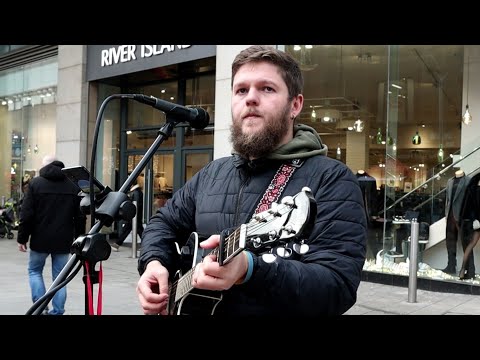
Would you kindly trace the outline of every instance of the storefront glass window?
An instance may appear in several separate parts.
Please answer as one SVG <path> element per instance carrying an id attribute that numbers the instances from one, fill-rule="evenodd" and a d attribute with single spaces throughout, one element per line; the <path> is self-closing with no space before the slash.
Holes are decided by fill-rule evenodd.
<path id="1" fill-rule="evenodd" d="M 56 112 L 57 78 L 58 65 L 56 56 L 48 59 L 26 65 L 0 73 L 0 151 L 1 155 L 0 160 L 0 196 L 18 203 L 23 195 L 22 185 L 30 178 L 38 176 L 38 172 L 42 165 L 42 160 L 45 155 L 55 153 L 56 141 Z"/>
<path id="2" fill-rule="evenodd" d="M 284 49 L 298 59 L 305 78 L 304 94 L 305 102 L 298 121 L 315 128 L 329 149 L 328 156 L 344 162 L 357 176 L 364 191 L 369 194 L 364 202 L 369 225 L 366 267 L 373 271 L 392 272 L 391 268 L 404 267 L 408 254 L 408 231 L 392 223 L 396 219 L 415 212 L 419 221 L 430 225 L 442 218 L 442 207 L 434 205 L 439 201 L 444 204 L 440 191 L 446 187 L 446 182 L 453 174 L 454 169 L 440 177 L 438 181 L 422 185 L 440 169 L 451 164 L 453 155 L 459 153 L 461 132 L 459 125 L 462 110 L 462 96 L 464 47 L 457 45 L 403 45 L 397 46 L 373 45 L 286 45 Z M 440 268 L 444 260 L 437 260 L 438 256 L 427 257 L 429 266 Z M 400 199 L 414 189 L 414 194 L 395 204 Z M 445 155 L 440 159 L 438 154 L 441 148 Z M 384 265 L 390 261 L 394 266 L 388 268 Z M 396 205 L 385 211 L 392 204 Z"/>
<path id="3" fill-rule="evenodd" d="M 215 77 L 213 74 L 200 76 L 187 80 L 186 85 L 186 104 L 189 105 L 203 108 L 209 115 L 209 125 L 203 129 L 196 129 L 190 128 L 185 131 L 184 142 L 184 146 L 200 146 L 205 145 L 210 147 L 213 142 L 213 134 L 215 110 Z"/>
<path id="4" fill-rule="evenodd" d="M 126 121 L 127 143 L 127 149 L 131 150 L 136 149 L 148 149 L 152 144 L 158 135 L 158 131 L 166 122 L 166 117 L 164 112 L 147 105 L 134 101 L 128 101 L 128 113 Z M 127 93 L 137 93 L 155 97 L 159 99 L 174 103 L 178 103 L 178 86 L 176 81 L 140 87 L 129 88 Z M 161 148 L 170 147 L 175 146 L 175 141 L 176 131 L 174 130 L 169 138 L 162 143 Z"/>
<path id="5" fill-rule="evenodd" d="M 95 177 L 105 185 L 113 189 L 118 189 L 119 183 L 120 151 L 120 110 L 121 106 L 119 100 L 112 100 L 105 106 L 97 145 L 97 160 L 95 164 Z M 98 117 L 98 110 L 104 101 L 111 95 L 121 93 L 118 87 L 105 84 L 98 84 L 97 108 L 96 117 Z M 96 125 L 93 123 L 92 128 Z"/>

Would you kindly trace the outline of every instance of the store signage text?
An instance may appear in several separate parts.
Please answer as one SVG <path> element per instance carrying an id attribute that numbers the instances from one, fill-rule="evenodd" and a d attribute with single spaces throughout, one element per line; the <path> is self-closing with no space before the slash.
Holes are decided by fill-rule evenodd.
<path id="1" fill-rule="evenodd" d="M 156 55 L 161 55 L 165 52 L 172 52 L 176 50 L 182 50 L 190 47 L 192 45 L 139 45 L 137 50 L 137 45 L 120 45 L 122 46 L 108 48 L 101 51 L 101 65 L 102 67 L 114 65 L 115 64 L 129 62 L 137 59 L 137 57 L 146 58 Z"/>

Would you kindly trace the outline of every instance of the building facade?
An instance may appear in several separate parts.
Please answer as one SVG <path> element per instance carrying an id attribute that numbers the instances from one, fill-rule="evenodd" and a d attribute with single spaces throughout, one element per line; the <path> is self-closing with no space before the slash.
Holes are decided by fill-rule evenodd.
<path id="1" fill-rule="evenodd" d="M 305 78 L 305 104 L 298 121 L 315 128 L 329 149 L 328 156 L 343 162 L 357 175 L 364 191 L 366 214 L 369 220 L 366 271 L 408 275 L 409 240 L 409 215 L 428 227 L 427 241 L 420 244 L 419 267 L 421 276 L 464 283 L 468 281 L 440 271 L 447 263 L 445 206 L 447 183 L 460 168 L 473 178 L 480 166 L 480 155 L 475 150 L 480 144 L 475 135 L 479 130 L 477 95 L 480 89 L 480 47 L 457 45 L 274 45 L 298 58 Z M 95 126 L 100 122 L 94 175 L 105 185 L 117 190 L 159 136 L 158 132 L 167 120 L 163 112 L 142 103 L 127 99 L 105 100 L 115 94 L 144 94 L 177 104 L 202 107 L 210 114 L 210 123 L 204 130 L 196 130 L 183 123 L 177 123 L 172 133 L 160 145 L 140 175 L 145 197 L 144 222 L 201 167 L 213 159 L 229 155 L 231 64 L 236 54 L 248 45 L 88 45 L 22 46 L 2 45 L 0 49 L 0 137 L 3 157 L 0 161 L 0 196 L 17 201 L 22 197 L 21 180 L 37 175 L 44 155 L 55 152 L 67 166 L 84 165 L 89 169 Z M 461 265 L 463 250 L 473 233 L 464 230 L 457 243 L 457 268 Z M 461 121 L 467 104 L 473 120 L 468 126 Z M 476 284 L 477 279 L 469 279 L 468 284 Z M 98 119 L 101 107 L 104 111 Z"/>

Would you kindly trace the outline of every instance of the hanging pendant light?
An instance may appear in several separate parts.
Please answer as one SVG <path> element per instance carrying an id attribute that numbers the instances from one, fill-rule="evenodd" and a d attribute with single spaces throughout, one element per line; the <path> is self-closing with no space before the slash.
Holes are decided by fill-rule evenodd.
<path id="1" fill-rule="evenodd" d="M 472 117 L 469 111 L 469 107 L 468 103 L 469 97 L 468 98 L 469 90 L 469 67 L 470 63 L 469 58 L 468 56 L 467 63 L 467 90 L 466 109 L 464 115 L 462 116 L 462 120 L 465 125 L 469 125 L 472 121 Z"/>
<path id="2" fill-rule="evenodd" d="M 392 146 L 394 143 L 393 137 L 389 135 L 387 137 L 387 144 L 390 146 Z"/>
<path id="3" fill-rule="evenodd" d="M 440 147 L 437 155 L 437 159 L 439 163 L 442 163 L 444 159 L 444 152 L 442 144 L 440 144 Z"/>
<path id="4" fill-rule="evenodd" d="M 469 111 L 469 107 L 467 103 L 465 112 L 462 118 L 465 125 L 469 125 L 471 123 L 472 119 L 472 117 Z"/>
<path id="5" fill-rule="evenodd" d="M 378 128 L 378 130 L 376 136 L 376 143 L 378 144 L 382 144 L 382 137 L 381 128 Z"/>
<path id="6" fill-rule="evenodd" d="M 339 142 L 337 147 L 336 154 L 336 158 L 337 160 L 341 160 L 341 151 L 340 144 Z"/>
<path id="7" fill-rule="evenodd" d="M 364 129 L 364 124 L 363 122 L 359 117 L 354 123 L 353 129 L 357 132 L 362 132 Z"/>
<path id="8" fill-rule="evenodd" d="M 420 136 L 418 131 L 416 131 L 416 133 L 412 138 L 412 144 L 416 145 L 420 145 L 421 143 L 421 136 Z"/>

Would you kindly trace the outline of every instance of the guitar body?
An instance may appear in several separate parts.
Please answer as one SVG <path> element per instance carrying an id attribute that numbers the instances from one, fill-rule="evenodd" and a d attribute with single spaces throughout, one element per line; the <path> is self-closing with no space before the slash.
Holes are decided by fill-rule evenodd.
<path id="1" fill-rule="evenodd" d="M 177 249 L 181 256 L 181 269 L 175 275 L 170 289 L 168 307 L 168 315 L 213 315 L 218 304 L 222 298 L 222 293 L 214 291 L 202 290 L 191 288 L 179 299 L 175 300 L 179 284 L 182 285 L 182 281 L 191 281 L 191 276 L 181 279 L 199 263 L 200 263 L 207 254 L 199 245 L 199 235 L 194 231 L 190 236 L 182 250 Z M 185 282 L 184 286 L 188 286 Z"/>
<path id="2" fill-rule="evenodd" d="M 222 298 L 222 294 L 219 291 L 216 297 L 215 294 L 217 292 L 203 290 L 193 289 L 186 295 L 177 302 L 174 302 L 171 310 L 169 307 L 168 314 L 171 315 L 213 315 L 215 311 L 217 306 L 220 302 Z"/>

